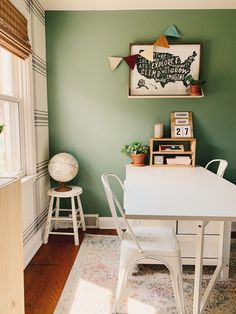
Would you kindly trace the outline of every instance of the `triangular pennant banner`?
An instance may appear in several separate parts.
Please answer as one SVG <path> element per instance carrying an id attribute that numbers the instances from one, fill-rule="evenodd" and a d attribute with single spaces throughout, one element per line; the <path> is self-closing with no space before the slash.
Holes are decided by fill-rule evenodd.
<path id="1" fill-rule="evenodd" d="M 120 57 L 109 57 L 109 60 L 111 68 L 112 71 L 116 69 L 122 60 L 122 58 Z"/>
<path id="2" fill-rule="evenodd" d="M 165 36 L 164 35 L 160 37 L 154 44 L 154 46 L 165 47 L 165 48 L 169 48 L 169 45 L 167 40 Z"/>
<path id="3" fill-rule="evenodd" d="M 149 47 L 139 54 L 141 55 L 141 56 L 150 61 L 153 62 L 153 46 L 151 46 Z"/>
<path id="4" fill-rule="evenodd" d="M 165 34 L 166 36 L 177 37 L 181 37 L 179 33 L 174 25 L 170 25 L 166 31 Z"/>
<path id="5" fill-rule="evenodd" d="M 132 55 L 125 57 L 124 58 L 125 61 L 132 70 L 133 70 L 137 61 L 138 55 L 139 54 L 134 54 L 136 55 Z"/>

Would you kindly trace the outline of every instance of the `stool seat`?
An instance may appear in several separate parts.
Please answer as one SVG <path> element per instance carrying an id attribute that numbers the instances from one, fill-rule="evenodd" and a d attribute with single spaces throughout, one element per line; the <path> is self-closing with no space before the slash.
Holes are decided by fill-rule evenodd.
<path id="1" fill-rule="evenodd" d="M 64 192 L 60 192 L 55 190 L 57 187 L 49 189 L 47 193 L 50 196 L 58 197 L 63 198 L 67 198 L 79 195 L 83 193 L 83 191 L 81 187 L 77 186 L 68 186 L 72 188 L 72 190 Z"/>
<path id="2" fill-rule="evenodd" d="M 48 241 L 49 234 L 64 235 L 73 235 L 74 237 L 75 245 L 79 245 L 78 229 L 81 225 L 84 232 L 86 230 L 85 223 L 81 201 L 80 196 L 83 192 L 82 188 L 78 186 L 70 186 L 72 190 L 64 192 L 57 191 L 53 188 L 49 189 L 47 193 L 50 197 L 50 201 L 48 214 L 44 236 L 43 241 L 45 245 Z M 72 223 L 73 227 L 73 232 L 68 232 L 52 231 L 53 226 L 55 230 L 58 229 L 58 222 L 61 221 Z M 60 199 L 70 198 L 71 202 L 71 208 L 60 208 Z M 63 212 L 63 214 L 68 213 L 68 216 L 61 216 L 59 212 Z M 76 206 L 76 202 L 77 200 L 77 209 Z M 53 206 L 55 202 L 55 207 Z"/>

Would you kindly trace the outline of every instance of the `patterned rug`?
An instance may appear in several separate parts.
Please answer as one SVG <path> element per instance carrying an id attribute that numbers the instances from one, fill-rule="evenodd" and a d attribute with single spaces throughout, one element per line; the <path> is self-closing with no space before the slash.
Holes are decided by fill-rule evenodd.
<path id="1" fill-rule="evenodd" d="M 81 246 L 54 314 L 110 314 L 116 287 L 119 258 L 119 250 L 120 242 L 118 237 L 114 236 L 86 235 Z M 136 314 L 177 314 L 171 281 L 167 268 L 160 265 L 140 265 L 135 268 L 133 273 L 128 282 L 126 291 L 121 308 L 121 313 Z M 226 280 L 219 280 L 216 285 L 214 290 L 211 295 L 205 313 L 212 314 L 236 314 L 236 240 L 232 240 L 231 251 L 230 278 Z M 184 289 L 187 314 L 192 314 L 193 281 L 194 266 L 184 266 Z M 210 276 L 215 267 L 204 267 L 203 282 L 203 288 L 209 282 Z"/>

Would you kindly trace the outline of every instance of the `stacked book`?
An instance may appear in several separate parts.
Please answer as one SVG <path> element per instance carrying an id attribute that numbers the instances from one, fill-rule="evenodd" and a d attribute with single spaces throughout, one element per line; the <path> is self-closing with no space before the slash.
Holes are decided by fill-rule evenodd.
<path id="1" fill-rule="evenodd" d="M 191 158 L 188 156 L 177 156 L 174 158 L 167 158 L 167 160 L 166 160 L 168 165 L 190 165 L 191 163 Z"/>

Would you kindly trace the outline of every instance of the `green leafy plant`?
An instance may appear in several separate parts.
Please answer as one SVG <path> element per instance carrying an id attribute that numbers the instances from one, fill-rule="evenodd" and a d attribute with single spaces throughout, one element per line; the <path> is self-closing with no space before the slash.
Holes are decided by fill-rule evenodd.
<path id="1" fill-rule="evenodd" d="M 196 85 L 203 86 L 206 82 L 205 80 L 201 81 L 203 80 L 195 80 L 191 74 L 190 74 L 186 76 L 184 80 L 186 86 L 192 85 Z"/>
<path id="2" fill-rule="evenodd" d="M 0 135 L 4 129 L 5 125 L 6 124 L 0 124 Z"/>
<path id="3" fill-rule="evenodd" d="M 148 146 L 143 144 L 144 143 L 137 141 L 135 141 L 130 144 L 125 144 L 122 148 L 121 152 L 129 154 L 147 154 L 149 150 L 149 148 Z"/>

